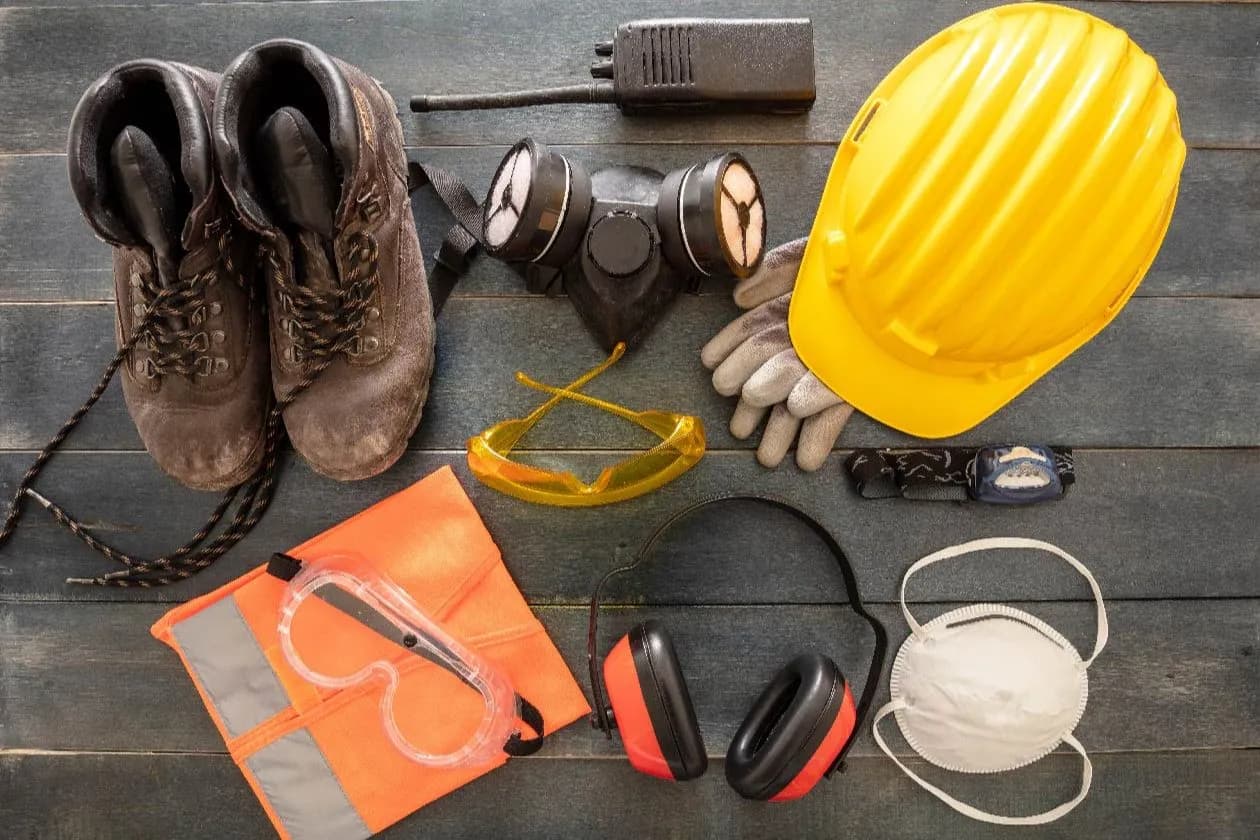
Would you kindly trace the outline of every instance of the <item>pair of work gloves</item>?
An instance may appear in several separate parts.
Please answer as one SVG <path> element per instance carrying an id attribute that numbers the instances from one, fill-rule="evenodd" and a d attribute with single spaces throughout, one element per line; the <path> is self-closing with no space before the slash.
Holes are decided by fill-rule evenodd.
<path id="1" fill-rule="evenodd" d="M 747 311 L 711 339 L 701 350 L 702 363 L 713 372 L 713 385 L 720 395 L 740 397 L 729 424 L 735 439 L 747 440 L 769 414 L 757 451 L 758 461 L 770 469 L 779 465 L 796 439 L 796 462 L 802 470 L 813 471 L 822 466 L 854 409 L 809 371 L 792 347 L 787 320 L 791 297 L 807 239 L 802 237 L 769 251 L 756 273 L 738 283 L 733 294 L 736 304 Z"/>

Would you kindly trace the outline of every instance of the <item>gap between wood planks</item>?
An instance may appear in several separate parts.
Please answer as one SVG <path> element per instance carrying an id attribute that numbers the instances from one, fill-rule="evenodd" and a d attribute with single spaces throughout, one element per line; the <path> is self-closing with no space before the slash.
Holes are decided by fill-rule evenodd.
<path id="1" fill-rule="evenodd" d="M 0 759 L 12 757 L 37 757 L 70 758 L 92 756 L 162 756 L 220 758 L 229 756 L 228 751 L 194 750 L 99 750 L 20 748 L 0 748 Z M 1260 751 L 1260 747 L 1237 746 L 1233 747 L 1169 747 L 1146 749 L 1090 749 L 1090 755 L 1113 755 L 1204 754 Z M 544 761 L 607 761 L 626 762 L 625 756 L 617 753 L 556 755 L 544 753 L 519 757 L 513 760 Z M 846 764 L 873 761 L 887 761 L 886 757 L 879 755 L 852 755 L 846 759 Z M 920 758 L 914 751 L 894 749 L 894 754 L 900 757 Z M 720 761 L 725 760 L 725 752 L 708 753 L 708 758 Z M 1065 748 L 1051 753 L 1067 756 L 1076 755 Z M 571 726 L 581 725 L 582 721 L 577 720 Z"/>

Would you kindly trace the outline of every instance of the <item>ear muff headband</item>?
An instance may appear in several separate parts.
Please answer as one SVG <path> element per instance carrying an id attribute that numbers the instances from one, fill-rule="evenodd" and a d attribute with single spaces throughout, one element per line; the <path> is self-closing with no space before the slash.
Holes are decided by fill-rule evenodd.
<path id="1" fill-rule="evenodd" d="M 677 523 L 702 509 L 722 503 L 741 501 L 763 504 L 786 512 L 809 527 L 831 552 L 842 574 L 850 608 L 870 625 L 875 637 L 875 645 L 869 670 L 857 705 L 854 735 L 864 727 L 885 661 L 887 646 L 887 634 L 882 624 L 865 607 L 861 597 L 855 572 L 839 544 L 822 524 L 792 504 L 772 497 L 746 494 L 736 494 L 702 500 L 678 511 L 655 530 L 628 564 L 611 570 L 599 580 L 592 596 L 588 628 L 588 663 L 593 702 L 592 724 L 603 731 L 608 738 L 612 738 L 612 725 L 608 718 L 605 691 L 599 671 L 597 651 L 598 627 L 598 612 L 602 590 L 611 578 L 635 569 L 649 557 L 661 537 Z M 856 738 L 850 737 L 824 775 L 830 775 L 839 767 Z"/>

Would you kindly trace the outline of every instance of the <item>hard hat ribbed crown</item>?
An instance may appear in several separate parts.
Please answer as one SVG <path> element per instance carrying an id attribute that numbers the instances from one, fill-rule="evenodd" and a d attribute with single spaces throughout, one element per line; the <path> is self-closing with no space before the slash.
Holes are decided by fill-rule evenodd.
<path id="1" fill-rule="evenodd" d="M 1032 4 L 990 9 L 944 31 L 907 58 L 866 105 L 845 141 L 855 145 L 833 220 L 843 233 L 844 266 L 831 273 L 855 319 L 881 348 L 905 361 L 944 372 L 998 379 L 1025 372 L 1040 354 L 1066 343 L 1078 346 L 1099 330 L 1126 301 L 1154 258 L 1171 214 L 1185 152 L 1174 97 L 1153 60 L 1120 29 L 1087 14 L 1055 6 Z"/>

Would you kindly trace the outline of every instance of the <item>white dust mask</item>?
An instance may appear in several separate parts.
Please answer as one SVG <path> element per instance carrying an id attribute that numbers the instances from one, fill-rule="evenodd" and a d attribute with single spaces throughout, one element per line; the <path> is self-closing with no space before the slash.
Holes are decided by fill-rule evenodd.
<path id="1" fill-rule="evenodd" d="M 899 650 L 890 675 L 890 701 L 877 712 L 872 731 L 878 746 L 914 781 L 960 813 L 985 822 L 1011 825 L 1048 823 L 1068 813 L 1087 796 L 1093 768 L 1082 746 L 1072 734 L 1085 710 L 1088 694 L 1087 670 L 1107 642 L 1108 624 L 1099 585 L 1083 564 L 1051 543 L 1025 538 L 987 538 L 945 548 L 914 563 L 903 577 L 900 600 L 911 633 Z M 1097 604 L 1097 639 L 1091 656 L 1084 661 L 1073 645 L 1057 631 L 1033 615 L 1003 604 L 977 603 L 950 611 L 922 626 L 914 619 L 905 603 L 906 584 L 912 575 L 928 565 L 970 553 L 1001 548 L 1026 548 L 1046 551 L 1067 561 L 1088 581 Z M 924 759 L 945 769 L 968 773 L 997 773 L 1034 763 L 1064 742 L 1078 752 L 1084 761 L 1081 789 L 1073 799 L 1043 813 L 1021 817 L 994 815 L 963 803 L 918 776 L 891 753 L 877 729 L 881 720 L 893 713 L 906 742 Z"/>

